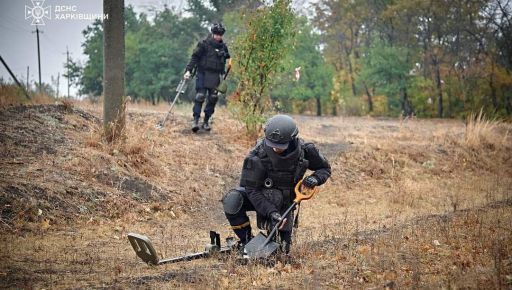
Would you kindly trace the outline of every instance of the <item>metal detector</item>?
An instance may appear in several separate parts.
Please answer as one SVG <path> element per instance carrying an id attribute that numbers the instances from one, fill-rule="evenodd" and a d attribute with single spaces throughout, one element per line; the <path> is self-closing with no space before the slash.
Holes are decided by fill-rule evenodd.
<path id="1" fill-rule="evenodd" d="M 236 242 L 234 238 L 232 237 L 226 239 L 226 246 L 221 246 L 220 234 L 214 231 L 210 231 L 210 239 L 211 243 L 206 245 L 205 251 L 172 258 L 159 259 L 157 254 L 150 240 L 146 236 L 133 233 L 129 233 L 128 236 L 129 241 L 137 255 L 140 258 L 146 263 L 152 265 L 159 265 L 184 261 L 188 261 L 202 258 L 206 258 L 216 254 L 221 254 L 230 253 L 235 248 Z"/>

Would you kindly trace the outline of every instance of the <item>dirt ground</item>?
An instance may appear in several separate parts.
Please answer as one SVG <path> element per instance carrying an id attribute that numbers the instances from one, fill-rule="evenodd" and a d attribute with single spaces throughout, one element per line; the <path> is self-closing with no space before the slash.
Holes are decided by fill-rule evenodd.
<path id="1" fill-rule="evenodd" d="M 435 288 L 506 289 L 512 286 L 512 125 L 498 122 L 481 122 L 476 125 L 455 120 L 438 120 L 295 116 L 303 139 L 314 142 L 331 163 L 333 175 L 317 196 L 301 205 L 300 228 L 295 233 L 292 263 L 269 266 L 256 263 L 239 265 L 234 255 L 153 267 L 145 264 L 137 258 L 127 239 L 129 231 L 149 236 L 162 258 L 203 250 L 212 229 L 218 231 L 222 238 L 232 236 L 219 201 L 223 193 L 237 184 L 244 156 L 255 142 L 244 135 L 243 126 L 232 118 L 226 108 L 219 108 L 215 115 L 212 132 L 190 133 L 190 106 L 180 106 L 162 131 L 154 126 L 164 116 L 166 107 L 129 105 L 125 140 L 110 146 L 103 143 L 101 137 L 101 108 L 91 104 L 66 104 L 10 107 L 0 110 L 0 207 L 1 213 L 0 288 L 123 288 L 191 289 L 283 288 L 290 289 L 357 288 L 372 289 Z"/>

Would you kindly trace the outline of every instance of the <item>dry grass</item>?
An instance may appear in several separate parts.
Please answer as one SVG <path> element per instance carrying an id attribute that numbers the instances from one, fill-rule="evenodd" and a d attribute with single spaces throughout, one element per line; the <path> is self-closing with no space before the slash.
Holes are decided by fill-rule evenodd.
<path id="1" fill-rule="evenodd" d="M 31 218 L 14 219 L 20 224 L 10 223 L 1 239 L 5 246 L 0 251 L 0 279 L 5 287 L 18 288 L 187 288 L 307 288 L 423 288 L 510 288 L 512 269 L 512 215 L 512 174 L 510 124 L 502 123 L 480 131 L 486 136 L 468 145 L 465 123 L 450 120 L 386 119 L 330 117 L 320 118 L 296 116 L 302 137 L 315 142 L 332 164 L 333 176 L 316 198 L 302 205 L 300 227 L 297 231 L 293 251 L 296 263 L 271 267 L 255 264 L 239 266 L 234 258 L 205 260 L 150 268 L 136 258 L 126 239 L 128 231 L 149 235 L 163 258 L 199 250 L 208 240 L 208 230 L 218 230 L 224 238 L 231 234 L 218 201 L 224 191 L 237 183 L 243 158 L 253 142 L 243 137 L 242 125 L 230 118 L 228 113 L 222 108 L 215 114 L 213 133 L 196 135 L 189 132 L 190 106 L 179 106 L 164 130 L 158 130 L 153 126 L 165 115 L 166 107 L 128 106 L 126 139 L 112 146 L 105 145 L 101 138 L 101 123 L 84 119 L 76 108 L 85 106 L 80 103 L 73 105 L 73 113 L 46 111 L 23 113 L 16 131 L 44 121 L 49 131 L 34 131 L 39 135 L 65 138 L 61 144 L 50 138 L 56 152 L 38 155 L 25 147 L 28 139 L 32 147 L 42 146 L 42 140 L 21 135 L 17 144 L 8 144 L 17 155 L 14 164 L 10 155 L 2 157 L 2 198 L 12 206 L 14 215 L 30 214 Z M 8 185 L 24 190 L 27 176 L 44 191 L 45 195 L 29 194 L 19 204 L 4 199 L 14 192 Z M 88 105 L 87 111 L 100 117 L 102 108 Z M 65 117 L 50 127 L 48 116 L 58 117 L 58 112 Z M 15 137 L 14 131 L 2 128 L 2 132 Z M 20 204 L 33 205 L 24 210 Z M 4 206 L 1 218 L 7 217 Z"/>
<path id="2" fill-rule="evenodd" d="M 477 114 L 471 113 L 466 121 L 465 144 L 470 148 L 475 149 L 479 149 L 483 147 L 494 147 L 498 146 L 501 147 L 505 146 L 508 138 L 509 132 L 506 125 L 499 121 L 486 118 L 482 110 Z"/>
<path id="3" fill-rule="evenodd" d="M 55 102 L 55 98 L 52 97 L 43 93 L 39 93 L 31 94 L 31 99 L 27 99 L 22 90 L 15 85 L 11 85 L 1 84 L 0 87 L 0 109 L 5 108 L 11 106 L 15 106 L 23 104 L 50 104 Z"/>

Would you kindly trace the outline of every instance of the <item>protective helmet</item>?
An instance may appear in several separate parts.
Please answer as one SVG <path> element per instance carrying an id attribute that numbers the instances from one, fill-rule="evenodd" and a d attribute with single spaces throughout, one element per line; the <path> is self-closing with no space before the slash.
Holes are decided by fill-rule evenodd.
<path id="1" fill-rule="evenodd" d="M 290 117 L 286 115 L 276 115 L 268 119 L 264 127 L 265 139 L 265 145 L 273 148 L 286 149 L 291 141 L 297 137 L 298 133 L 298 128 L 294 120 Z"/>
<path id="2" fill-rule="evenodd" d="M 223 25 L 219 22 L 220 23 L 214 23 L 211 28 L 211 30 L 212 34 L 223 35 L 225 32 L 226 31 Z"/>

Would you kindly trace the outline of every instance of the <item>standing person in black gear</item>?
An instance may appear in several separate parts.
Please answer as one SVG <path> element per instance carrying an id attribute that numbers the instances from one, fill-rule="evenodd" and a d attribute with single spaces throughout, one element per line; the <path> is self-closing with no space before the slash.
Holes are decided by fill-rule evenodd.
<path id="1" fill-rule="evenodd" d="M 216 89 L 220 82 L 221 75 L 225 74 L 225 69 L 226 59 L 230 58 L 227 46 L 222 39 L 225 29 L 221 23 L 214 23 L 211 29 L 211 34 L 205 39 L 199 42 L 193 52 L 190 61 L 187 66 L 184 78 L 189 79 L 194 69 L 197 68 L 196 89 L 196 94 L 193 109 L 193 122 L 192 131 L 196 133 L 199 129 L 199 122 L 203 101 L 207 101 L 204 111 L 204 120 L 202 127 L 205 131 L 210 131 L 209 119 L 213 115 L 219 96 Z"/>
<path id="2" fill-rule="evenodd" d="M 288 255 L 290 251 L 294 212 L 290 212 L 288 216 L 284 217 L 280 216 L 292 203 L 295 196 L 294 187 L 303 177 L 308 169 L 314 172 L 303 180 L 302 186 L 310 188 L 324 184 L 331 175 L 331 168 L 329 163 L 318 150 L 313 143 L 307 143 L 298 137 L 298 129 L 293 119 L 286 115 L 276 115 L 268 120 L 264 128 L 265 138 L 260 139 L 244 160 L 240 183 L 240 187 L 231 190 L 223 196 L 223 205 L 225 214 L 232 228 L 239 239 L 240 249 L 252 238 L 251 226 L 247 211 L 257 211 L 257 224 L 260 229 L 271 229 L 278 221 L 287 220 L 279 230 L 280 238 L 283 246 L 282 250 Z"/>

